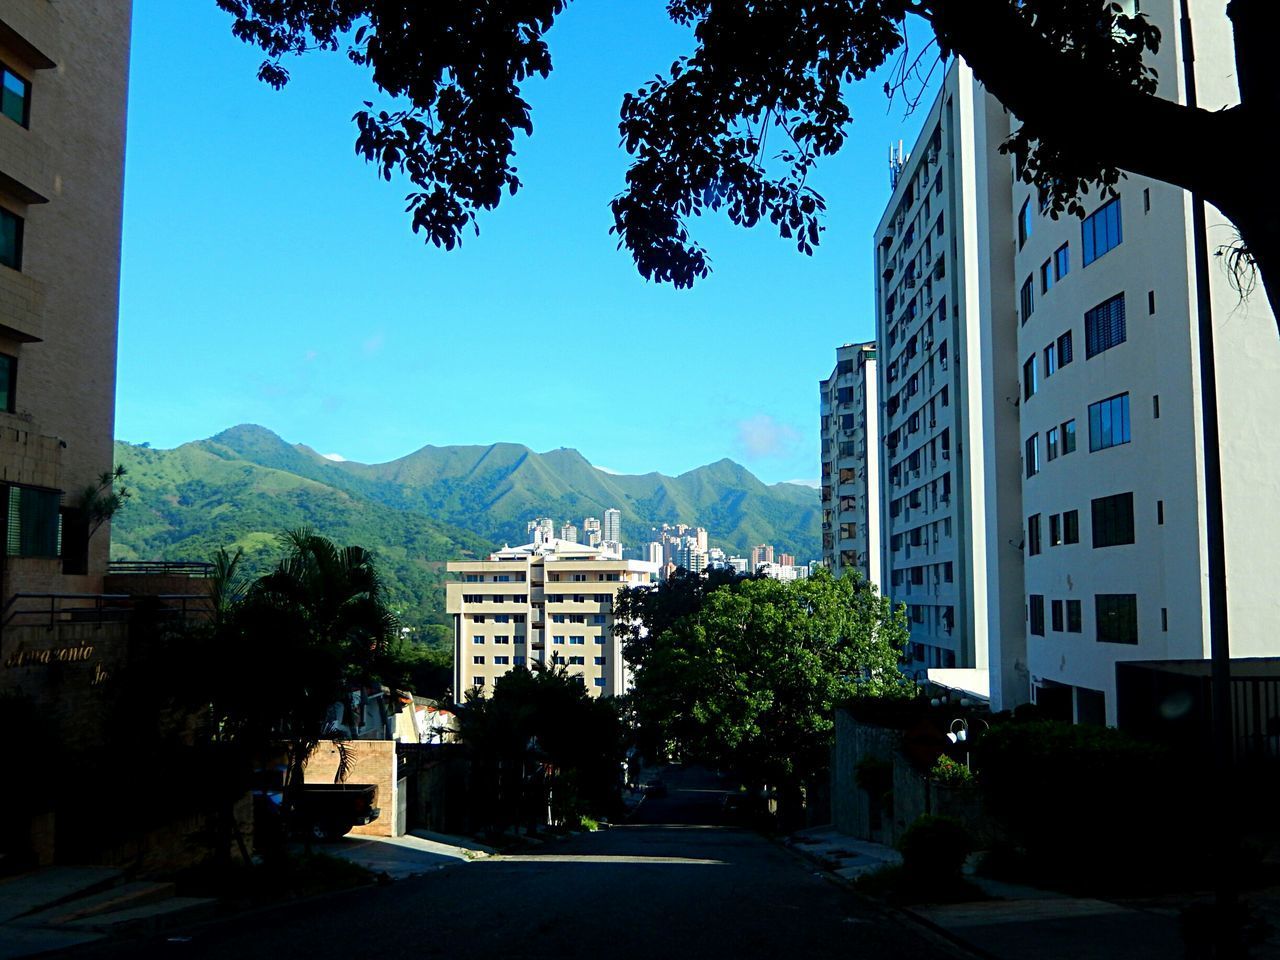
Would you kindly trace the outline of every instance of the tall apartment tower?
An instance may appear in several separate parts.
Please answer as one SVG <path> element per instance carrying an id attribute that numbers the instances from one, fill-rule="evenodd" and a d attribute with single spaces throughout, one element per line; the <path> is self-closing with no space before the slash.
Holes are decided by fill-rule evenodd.
<path id="1" fill-rule="evenodd" d="M 1280 602 L 1271 562 L 1280 538 L 1280 449 L 1267 419 L 1280 409 L 1280 342 L 1262 290 L 1241 301 L 1215 252 L 1234 237 L 1231 226 L 1211 208 L 1204 229 L 1197 229 L 1193 199 L 1179 188 L 1128 175 L 1114 199 L 1096 199 L 1086 220 L 1044 216 L 1036 192 L 1019 183 L 1012 188 L 1014 285 L 1019 292 L 1017 330 L 1020 371 L 1021 470 L 1026 603 L 1025 631 L 1015 641 L 1025 644 L 1034 699 L 1064 719 L 1116 723 L 1115 664 L 1122 660 L 1201 659 L 1210 656 L 1204 500 L 1204 424 L 1197 325 L 1202 310 L 1210 311 L 1214 330 L 1224 490 L 1231 656 L 1276 656 Z M 1154 59 L 1162 97 L 1187 104 L 1191 63 L 1199 107 L 1215 111 L 1238 102 L 1230 26 L 1220 3 L 1191 0 L 1192 31 L 1183 33 L 1176 0 L 1144 0 L 1142 9 L 1166 39 Z"/>
<path id="2" fill-rule="evenodd" d="M 594 517 L 586 517 L 583 522 L 582 529 L 582 534 L 583 542 L 589 546 L 599 546 L 603 538 L 601 534 L 601 523 L 599 519 Z"/>
<path id="3" fill-rule="evenodd" d="M 123 175 L 131 2 L 53 4 L 47 0 L 5 0 L 0 6 L 0 487 L 2 604 L 19 593 L 101 594 L 109 555 L 109 531 L 101 528 L 93 537 L 78 494 L 112 468 Z"/>
<path id="4" fill-rule="evenodd" d="M 821 475 L 823 562 L 837 578 L 850 570 L 879 586 L 881 562 L 880 532 L 879 411 L 875 341 L 871 342 L 846 344 L 838 348 L 836 365 L 830 377 L 820 382 L 822 471 Z"/>
<path id="5" fill-rule="evenodd" d="M 911 633 L 910 665 L 919 673 L 929 668 L 966 670 L 980 687 L 987 686 L 990 637 L 1022 621 L 1021 555 L 1016 547 L 1021 524 L 1016 467 L 1006 463 L 1017 442 L 1017 331 L 1012 319 L 1012 284 L 999 277 L 1002 262 L 1010 280 L 1008 211 L 1012 177 L 1009 160 L 996 151 L 1009 132 L 1008 114 L 979 85 L 964 62 L 953 61 L 910 155 L 892 165 L 893 193 L 875 233 L 877 273 L 877 354 L 884 448 L 881 464 L 881 585 L 885 594 L 908 605 Z M 1010 662 L 1007 669 L 1026 676 L 1025 662 Z"/>
<path id="6" fill-rule="evenodd" d="M 560 539 L 568 542 L 575 543 L 579 543 L 579 532 L 577 527 L 570 523 L 561 524 L 560 533 Z"/>
<path id="7" fill-rule="evenodd" d="M 474 689 L 487 696 L 497 678 L 513 669 L 539 662 L 563 667 L 594 696 L 619 695 L 629 688 L 629 673 L 622 658 L 621 642 L 613 631 L 613 600 L 622 587 L 648 584 L 657 577 L 658 565 L 641 561 L 616 559 L 598 548 L 555 540 L 505 548 L 490 555 L 486 560 L 450 562 L 446 568 L 459 579 L 446 585 L 446 611 L 453 616 L 455 649 L 454 699 L 462 703 L 464 692 Z"/>
<path id="8" fill-rule="evenodd" d="M 621 530 L 621 511 L 615 508 L 605 509 L 603 517 L 602 539 L 607 542 L 622 543 Z"/>

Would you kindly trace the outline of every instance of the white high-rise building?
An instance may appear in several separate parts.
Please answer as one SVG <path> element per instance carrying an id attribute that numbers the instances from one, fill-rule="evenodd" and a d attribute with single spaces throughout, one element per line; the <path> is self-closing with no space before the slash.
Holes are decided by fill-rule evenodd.
<path id="1" fill-rule="evenodd" d="M 908 605 L 913 669 L 967 669 L 971 678 L 986 685 L 991 637 L 1021 624 L 1023 599 L 1020 575 L 1018 480 L 1008 461 L 1018 442 L 1016 399 L 1016 331 L 1008 319 L 1014 302 L 1008 277 L 1010 162 L 996 150 L 1009 133 L 1009 119 L 1002 107 L 981 88 L 963 62 L 953 61 L 911 153 L 893 168 L 894 190 L 875 234 L 877 265 L 877 358 L 883 414 L 881 585 L 884 594 Z M 984 318 L 1000 316 L 1006 310 L 1003 322 L 986 324 Z M 1025 670 L 1025 664 L 1008 663 L 1010 671 Z"/>
<path id="2" fill-rule="evenodd" d="M 601 523 L 599 519 L 594 517 L 586 517 L 583 522 L 582 529 L 582 534 L 585 544 L 589 546 L 598 546 L 601 542 L 603 538 L 601 534 Z"/>
<path id="3" fill-rule="evenodd" d="M 577 527 L 570 523 L 564 523 L 560 529 L 560 539 L 572 543 L 579 543 L 579 532 Z"/>
<path id="4" fill-rule="evenodd" d="M 537 543 L 549 543 L 555 539 L 554 522 L 551 517 L 540 517 L 527 522 L 527 532 L 532 542 Z"/>
<path id="5" fill-rule="evenodd" d="M 837 364 L 830 377 L 820 382 L 822 472 L 821 477 L 823 557 L 834 576 L 840 577 L 849 569 L 878 585 L 880 577 L 880 455 L 878 387 L 876 369 L 876 343 L 843 344 L 837 351 Z"/>
<path id="6" fill-rule="evenodd" d="M 1204 489 L 1204 422 L 1197 327 L 1202 310 L 1211 314 L 1215 340 L 1231 656 L 1275 656 L 1280 650 L 1275 630 L 1280 608 L 1273 572 L 1280 535 L 1280 449 L 1266 419 L 1280 407 L 1280 342 L 1262 289 L 1242 302 L 1216 252 L 1234 236 L 1232 227 L 1212 208 L 1200 229 L 1191 195 L 1178 188 L 1130 174 L 1120 181 L 1114 199 L 1089 197 L 1087 218 L 1046 216 L 1033 189 L 1018 183 L 1012 189 L 1013 286 L 1017 289 L 1022 521 L 1027 616 L 1013 643 L 1024 644 L 1033 698 L 1062 719 L 1116 723 L 1116 662 L 1127 660 L 1200 659 L 1209 657 L 1207 540 Z M 1152 61 L 1159 74 L 1159 96 L 1186 104 L 1190 61 L 1199 106 L 1215 112 L 1239 102 L 1230 25 L 1219 3 L 1191 0 L 1193 31 L 1180 30 L 1180 4 L 1174 0 L 1144 0 L 1142 10 L 1166 39 Z"/>
<path id="7" fill-rule="evenodd" d="M 614 508 L 604 510 L 602 534 L 602 540 L 622 544 L 621 527 L 621 510 Z"/>
<path id="8" fill-rule="evenodd" d="M 664 552 L 664 544 L 660 542 L 650 542 L 646 548 L 647 554 L 646 558 L 647 562 L 658 564 L 660 566 L 665 563 Z"/>

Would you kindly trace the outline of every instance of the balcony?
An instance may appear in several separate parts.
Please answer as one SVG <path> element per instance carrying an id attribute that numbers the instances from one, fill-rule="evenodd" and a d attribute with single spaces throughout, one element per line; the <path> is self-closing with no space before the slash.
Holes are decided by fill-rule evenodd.
<path id="1" fill-rule="evenodd" d="M 28 129 L 6 119 L 5 123 L 0 123 L 0 186 L 23 202 L 29 204 L 45 204 L 53 192 L 53 178 L 47 144 Z"/>
<path id="2" fill-rule="evenodd" d="M 9 48 L 32 68 L 39 70 L 52 68 L 57 65 L 51 57 L 59 49 L 60 21 L 55 4 L 46 0 L 33 0 L 33 2 L 6 5 L 0 21 L 0 43 Z"/>
<path id="3" fill-rule="evenodd" d="M 45 338 L 44 304 L 45 300 L 45 285 L 24 274 L 0 265 L 0 335 L 8 336 L 21 342 L 39 342 Z"/>

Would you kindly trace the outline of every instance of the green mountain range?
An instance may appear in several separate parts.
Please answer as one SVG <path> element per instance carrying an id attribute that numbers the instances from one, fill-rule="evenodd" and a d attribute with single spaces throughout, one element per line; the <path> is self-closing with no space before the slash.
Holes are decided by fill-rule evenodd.
<path id="1" fill-rule="evenodd" d="M 563 448 L 539 454 L 519 444 L 427 447 L 383 465 L 330 460 L 303 444 L 290 444 L 262 426 L 240 425 L 209 438 L 164 451 L 117 441 L 115 462 L 126 466 L 133 497 L 112 523 L 112 556 L 117 559 L 206 559 L 220 546 L 243 547 L 253 569 L 265 569 L 277 555 L 274 537 L 281 530 L 307 524 L 338 542 L 361 544 L 378 552 L 392 599 L 406 623 L 443 626 L 443 562 L 482 555 L 500 544 L 527 542 L 526 523 L 537 515 L 580 524 L 584 516 L 601 517 L 608 506 L 621 509 L 624 542 L 638 546 L 654 524 L 683 522 L 708 528 L 711 543 L 733 553 L 744 553 L 754 544 L 771 543 L 805 561 L 820 554 L 820 506 L 817 490 L 794 484 L 767 485 L 727 458 L 671 478 L 654 472 L 638 476 L 612 474 L 594 467 L 577 451 Z"/>

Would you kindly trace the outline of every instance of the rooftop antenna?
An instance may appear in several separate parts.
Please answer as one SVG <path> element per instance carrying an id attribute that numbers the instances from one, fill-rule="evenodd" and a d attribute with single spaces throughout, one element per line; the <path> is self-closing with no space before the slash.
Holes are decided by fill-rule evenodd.
<path id="1" fill-rule="evenodd" d="M 907 157 L 904 151 L 903 141 L 899 140 L 896 145 L 890 143 L 889 154 L 889 164 L 891 189 L 896 189 L 902 171 L 905 165 Z"/>

